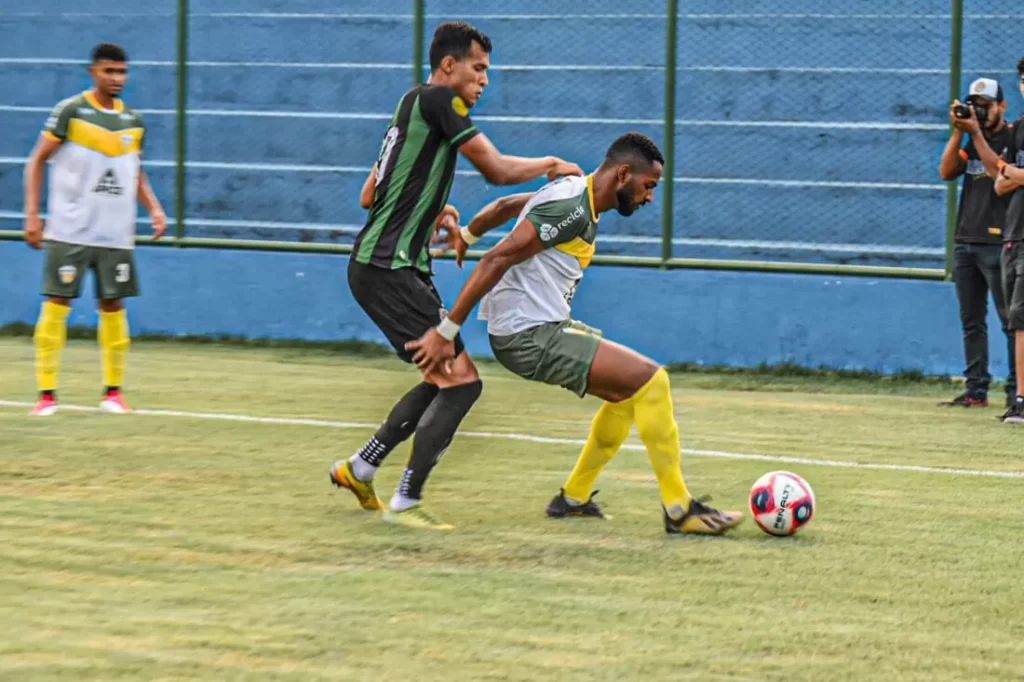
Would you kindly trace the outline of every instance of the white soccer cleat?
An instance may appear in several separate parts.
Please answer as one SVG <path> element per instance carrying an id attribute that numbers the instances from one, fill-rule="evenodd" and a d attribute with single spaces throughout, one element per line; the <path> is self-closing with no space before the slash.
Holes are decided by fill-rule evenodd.
<path id="1" fill-rule="evenodd" d="M 107 393 L 99 405 L 101 411 L 112 414 L 127 414 L 133 412 L 118 391 L 114 390 Z"/>

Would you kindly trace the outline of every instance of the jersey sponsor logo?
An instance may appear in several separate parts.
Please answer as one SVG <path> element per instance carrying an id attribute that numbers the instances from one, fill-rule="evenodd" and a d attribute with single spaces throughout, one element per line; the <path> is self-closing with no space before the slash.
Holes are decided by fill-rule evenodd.
<path id="1" fill-rule="evenodd" d="M 459 116 L 464 117 L 468 116 L 469 110 L 463 99 L 459 96 L 456 96 L 452 99 L 451 104 L 452 108 Z"/>
<path id="2" fill-rule="evenodd" d="M 540 228 L 542 240 L 546 241 L 550 241 L 557 237 L 559 233 L 573 222 L 584 215 L 584 210 L 582 206 L 578 206 L 565 218 L 556 225 L 544 224 Z"/>
<path id="3" fill-rule="evenodd" d="M 98 194 L 103 194 L 113 196 L 119 196 L 124 193 L 124 189 L 119 183 L 116 175 L 112 169 L 108 169 L 94 188 L 93 191 Z"/>
<path id="4" fill-rule="evenodd" d="M 967 162 L 966 171 L 967 174 L 973 176 L 982 176 L 986 174 L 983 162 L 979 159 L 972 159 Z"/>
<path id="5" fill-rule="evenodd" d="M 1016 165 L 1019 167 L 1024 167 L 1024 149 L 1018 151 L 1016 157 Z"/>
<path id="6" fill-rule="evenodd" d="M 133 115 L 129 113 L 123 113 L 120 115 L 120 119 L 124 121 L 128 121 L 133 119 Z"/>
<path id="7" fill-rule="evenodd" d="M 95 114 L 95 112 L 92 108 L 84 107 L 79 107 L 77 110 L 77 114 L 80 116 L 84 116 L 88 115 L 90 116 Z"/>
<path id="8" fill-rule="evenodd" d="M 122 145 L 125 150 L 131 149 L 135 141 L 134 135 L 128 134 L 123 134 L 121 138 Z"/>
<path id="9" fill-rule="evenodd" d="M 58 270 L 58 277 L 63 284 L 70 284 L 74 282 L 77 275 L 77 268 L 72 265 L 63 265 Z"/>

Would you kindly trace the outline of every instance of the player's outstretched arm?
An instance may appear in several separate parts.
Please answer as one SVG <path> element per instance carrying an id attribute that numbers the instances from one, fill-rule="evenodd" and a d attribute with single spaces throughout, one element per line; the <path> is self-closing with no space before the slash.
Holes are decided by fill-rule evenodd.
<path id="1" fill-rule="evenodd" d="M 546 175 L 550 181 L 560 176 L 571 175 L 582 176 L 584 171 L 577 165 L 553 156 L 535 158 L 503 155 L 484 134 L 480 133 L 460 146 L 459 150 L 481 173 L 490 183 L 498 185 L 507 185 L 523 183 Z"/>
<path id="2" fill-rule="evenodd" d="M 529 219 L 523 219 L 506 238 L 485 254 L 468 278 L 447 318 L 437 327 L 431 329 L 419 340 L 406 344 L 406 349 L 416 351 L 412 360 L 426 373 L 440 371 L 445 362 L 454 355 L 452 341 L 472 310 L 484 295 L 493 288 L 509 268 L 541 252 L 545 247 L 539 236 L 537 229 Z"/>
<path id="3" fill-rule="evenodd" d="M 455 224 L 439 223 L 439 230 L 445 232 L 436 235 L 432 240 L 431 245 L 443 247 L 434 252 L 435 257 L 447 251 L 455 251 L 457 265 L 461 268 L 467 250 L 489 231 L 508 222 L 520 214 L 533 193 L 527 192 L 501 197 L 493 201 L 478 212 L 467 226 L 459 227 L 457 215 Z"/>
<path id="4" fill-rule="evenodd" d="M 154 239 L 160 239 L 166 231 L 167 225 L 167 219 L 164 211 L 159 201 L 152 190 L 148 177 L 144 171 L 140 169 L 137 185 L 137 194 L 139 201 L 147 211 L 151 218 Z"/>
<path id="5" fill-rule="evenodd" d="M 39 138 L 26 165 L 24 176 L 25 193 L 24 200 L 25 226 L 24 226 L 26 242 L 33 248 L 41 248 L 42 241 L 43 225 L 39 212 L 41 191 L 44 181 L 44 174 L 46 162 L 60 146 L 63 141 L 52 135 L 44 132 Z"/>

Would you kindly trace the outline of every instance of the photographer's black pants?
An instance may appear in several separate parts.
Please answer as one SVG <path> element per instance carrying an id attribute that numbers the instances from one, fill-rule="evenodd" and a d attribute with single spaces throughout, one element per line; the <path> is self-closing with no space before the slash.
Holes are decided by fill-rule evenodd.
<path id="1" fill-rule="evenodd" d="M 1007 340 L 1009 367 L 1006 391 L 1008 395 L 1016 395 L 1014 333 L 1008 329 L 1007 307 L 1002 285 L 1001 262 L 1002 244 L 971 244 L 957 243 L 954 252 L 954 275 L 962 325 L 965 362 L 966 391 L 973 396 L 981 397 L 986 396 L 992 378 L 989 372 L 989 353 L 987 320 L 989 291 L 991 292 L 1002 328 Z"/>

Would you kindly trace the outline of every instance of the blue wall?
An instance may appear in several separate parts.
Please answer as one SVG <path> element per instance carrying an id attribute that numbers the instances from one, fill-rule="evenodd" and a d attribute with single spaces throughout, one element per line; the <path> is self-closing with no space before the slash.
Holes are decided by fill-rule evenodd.
<path id="1" fill-rule="evenodd" d="M 939 266 L 944 230 L 943 187 L 935 174 L 946 126 L 949 21 L 927 3 L 871 0 L 823 13 L 819 2 L 758 3 L 694 0 L 683 1 L 679 61 L 675 231 L 679 255 Z M 396 101 L 411 83 L 412 19 L 408 0 L 381 0 L 369 6 L 356 0 L 208 0 L 192 2 L 188 131 L 189 169 L 187 214 L 191 235 L 348 242 L 365 217 L 355 199 Z M 662 138 L 664 2 L 644 0 L 596 1 L 587 15 L 551 18 L 563 9 L 543 0 L 515 0 L 483 13 L 475 0 L 429 0 L 427 29 L 445 18 L 467 16 L 494 37 L 493 80 L 473 116 L 502 149 L 517 154 L 558 154 L 593 168 L 613 137 L 635 128 Z M 136 66 L 125 99 L 148 114 L 147 163 L 157 191 L 169 207 L 173 202 L 175 55 L 174 0 L 133 3 L 130 17 L 110 14 L 106 3 L 82 0 L 39 0 L 0 7 L 0 123 L 0 229 L 19 226 L 21 166 L 51 106 L 88 85 L 82 62 L 94 42 L 115 39 L 125 44 Z M 1015 111 L 1018 103 L 1013 68 L 1019 49 L 1009 41 L 990 40 L 993 22 L 979 14 L 1022 12 L 1011 0 L 966 0 L 965 81 L 983 73 L 1001 78 Z M 628 221 L 612 215 L 603 225 L 602 253 L 657 255 L 662 205 L 657 202 Z M 501 193 L 464 165 L 452 198 L 465 214 Z"/>
<path id="2" fill-rule="evenodd" d="M 630 345 L 660 361 L 739 366 L 791 362 L 806 366 L 873 370 L 887 373 L 911 369 L 950 375 L 962 372 L 959 319 L 952 285 L 941 283 L 805 276 L 677 271 L 666 272 L 616 267 L 592 267 L 574 302 L 574 316 L 605 331 L 607 337 Z M 143 295 L 128 304 L 133 333 L 236 335 L 258 338 L 296 338 L 322 340 L 363 339 L 387 343 L 350 296 L 345 276 L 347 258 L 337 256 L 143 248 L 137 252 Z M 0 242 L 4 276 L 0 278 L 0 323 L 35 321 L 40 301 L 37 291 L 43 256 L 19 243 Z M 437 264 L 437 283 L 445 301 L 451 304 L 467 274 L 446 261 Z M 464 335 L 472 354 L 490 356 L 484 326 L 473 318 Z M 990 339 L 993 375 L 1005 373 L 1005 338 L 997 329 Z M 88 295 L 74 305 L 71 325 L 95 325 L 94 303 Z"/>

